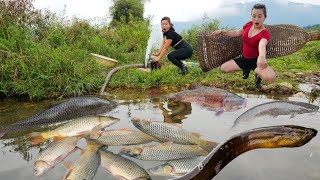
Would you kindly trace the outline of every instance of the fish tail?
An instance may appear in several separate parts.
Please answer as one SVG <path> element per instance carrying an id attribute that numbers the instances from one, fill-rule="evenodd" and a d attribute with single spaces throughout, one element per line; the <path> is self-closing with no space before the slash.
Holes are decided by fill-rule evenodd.
<path id="1" fill-rule="evenodd" d="M 31 144 L 35 145 L 43 142 L 46 140 L 48 139 L 44 137 L 43 137 L 41 133 L 39 132 L 33 132 L 27 135 L 29 139 L 30 137 L 31 141 Z"/>
<path id="2" fill-rule="evenodd" d="M 200 147 L 208 152 L 211 152 L 218 144 L 218 143 L 210 141 L 203 140 L 199 143 L 201 144 L 198 144 Z"/>

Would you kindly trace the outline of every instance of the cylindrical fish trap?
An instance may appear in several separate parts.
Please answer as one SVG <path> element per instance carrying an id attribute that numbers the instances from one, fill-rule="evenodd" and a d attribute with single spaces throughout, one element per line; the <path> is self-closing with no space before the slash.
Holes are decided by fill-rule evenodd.
<path id="1" fill-rule="evenodd" d="M 198 58 L 201 69 L 205 72 L 217 67 L 229 60 L 234 58 L 242 53 L 242 37 L 229 37 L 225 35 L 212 35 L 212 32 L 201 32 L 197 34 L 198 52 Z M 276 25 L 264 25 L 269 31 L 271 36 L 267 48 L 267 58 L 272 58 L 289 55 L 299 50 L 309 41 L 320 40 L 320 31 L 312 32 L 306 32 L 301 28 L 297 26 L 288 24 L 278 24 Z"/>

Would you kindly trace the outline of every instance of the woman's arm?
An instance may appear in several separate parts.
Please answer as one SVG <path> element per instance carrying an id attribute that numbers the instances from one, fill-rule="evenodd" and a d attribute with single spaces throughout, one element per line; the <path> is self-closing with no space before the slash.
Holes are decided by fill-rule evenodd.
<path id="1" fill-rule="evenodd" d="M 152 53 L 152 55 L 157 56 L 159 56 L 161 51 L 162 51 L 163 48 L 165 43 L 165 39 L 164 37 L 160 48 L 157 52 Z"/>
<path id="2" fill-rule="evenodd" d="M 219 34 L 223 34 L 227 36 L 233 37 L 237 37 L 242 35 L 244 31 L 243 28 L 241 28 L 237 30 L 217 30 L 212 33 L 214 35 Z"/>
<path id="3" fill-rule="evenodd" d="M 257 67 L 261 68 L 262 69 L 266 68 L 267 67 L 266 54 L 266 47 L 268 43 L 268 40 L 264 38 L 262 38 L 259 43 L 258 49 L 259 51 L 259 55 L 257 61 Z"/>
<path id="4" fill-rule="evenodd" d="M 160 52 L 159 51 L 159 55 L 153 58 L 154 61 L 158 61 L 165 55 L 169 48 L 172 41 L 172 39 L 164 39 L 164 42 Z"/>

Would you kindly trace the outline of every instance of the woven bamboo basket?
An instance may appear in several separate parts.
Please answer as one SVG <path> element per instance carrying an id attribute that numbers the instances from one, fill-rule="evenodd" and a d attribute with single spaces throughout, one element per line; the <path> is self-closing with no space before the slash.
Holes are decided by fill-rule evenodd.
<path id="1" fill-rule="evenodd" d="M 234 58 L 242 53 L 242 41 L 241 37 L 230 37 L 223 35 L 212 35 L 212 32 L 201 32 L 197 34 L 198 52 L 198 58 L 201 69 L 205 72 L 217 67 L 229 60 Z M 269 31 L 271 36 L 267 48 L 267 58 L 272 58 L 284 56 L 291 54 L 301 49 L 307 42 L 316 40 L 320 40 L 320 31 L 310 32 L 306 32 L 301 28 L 297 26 L 288 24 L 278 24 L 276 25 L 264 25 Z"/>

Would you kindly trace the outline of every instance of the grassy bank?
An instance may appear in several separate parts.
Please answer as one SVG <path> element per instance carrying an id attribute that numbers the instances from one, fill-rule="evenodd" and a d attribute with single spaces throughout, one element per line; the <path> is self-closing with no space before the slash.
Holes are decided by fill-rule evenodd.
<path id="1" fill-rule="evenodd" d="M 152 87 L 167 88 L 177 88 L 181 86 L 207 85 L 233 90 L 257 91 L 254 87 L 254 74 L 252 71 L 248 80 L 243 80 L 241 72 L 230 74 L 224 73 L 217 69 L 212 70 L 208 72 L 203 72 L 200 67 L 189 67 L 190 72 L 184 76 L 178 74 L 178 69 L 174 66 L 165 58 L 161 61 L 163 65 L 161 70 L 156 70 L 150 73 L 148 73 L 136 70 L 127 70 L 121 71 L 113 76 L 109 85 L 110 88 L 132 88 L 147 89 Z M 294 86 L 288 93 L 293 93 L 297 91 L 296 86 L 302 81 L 302 77 L 299 78 L 294 75 L 306 76 L 312 74 L 312 73 L 319 74 L 320 59 L 319 54 L 320 42 L 310 42 L 301 50 L 291 55 L 274 59 L 270 59 L 268 63 L 277 73 L 277 79 L 271 86 L 268 91 L 276 93 L 279 89 L 279 84 L 284 83 L 289 83 Z M 197 62 L 196 58 L 191 60 L 192 61 Z M 267 86 L 267 83 L 263 84 Z"/>

